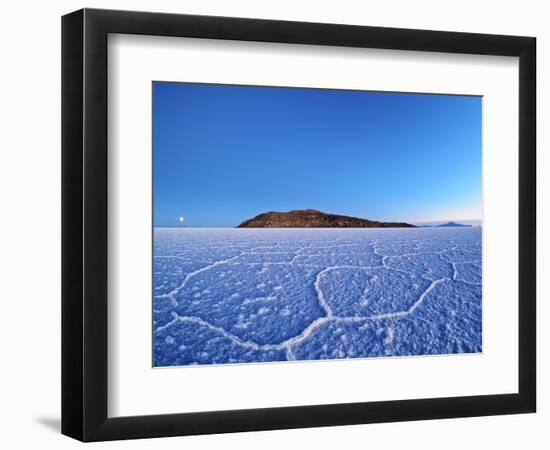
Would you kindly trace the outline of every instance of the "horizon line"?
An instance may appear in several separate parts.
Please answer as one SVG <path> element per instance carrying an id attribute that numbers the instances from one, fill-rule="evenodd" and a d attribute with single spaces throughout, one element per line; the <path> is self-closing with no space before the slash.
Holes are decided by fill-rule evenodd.
<path id="1" fill-rule="evenodd" d="M 460 224 L 466 224 L 469 222 L 479 222 L 479 226 L 483 223 L 483 219 L 446 219 L 424 220 L 389 220 L 365 219 L 383 223 L 406 223 L 412 225 L 421 225 L 454 222 Z M 194 225 L 176 224 L 158 225 L 153 222 L 153 228 L 236 228 L 243 222 L 240 222 L 235 225 Z M 310 227 L 301 227 L 305 229 Z M 332 226 L 327 228 L 333 228 Z"/>
<path id="2" fill-rule="evenodd" d="M 233 228 L 238 228 L 240 227 L 237 225 L 230 226 L 216 225 L 158 225 L 153 224 L 153 228 L 190 228 L 188 229 L 197 228 L 218 228 L 222 229 Z M 454 222 L 460 225 L 466 222 L 479 222 L 479 224 L 472 225 L 468 224 L 474 227 L 483 225 L 483 221 L 480 219 L 469 219 L 465 220 L 448 220 L 438 221 L 416 222 L 405 222 L 420 228 L 422 227 L 417 225 L 440 223 L 438 222 L 445 223 Z M 358 229 L 362 228 L 375 229 L 381 229 L 394 228 L 392 227 L 259 227 L 257 228 L 269 228 L 273 229 L 278 228 L 282 229 L 286 228 L 307 229 L 319 229 L 321 228 L 332 229 L 341 228 L 339 229 L 350 228 Z"/>

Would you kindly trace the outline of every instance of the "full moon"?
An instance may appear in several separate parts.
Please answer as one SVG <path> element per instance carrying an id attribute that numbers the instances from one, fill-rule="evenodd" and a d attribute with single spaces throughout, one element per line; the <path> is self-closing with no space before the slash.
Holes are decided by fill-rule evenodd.
<path id="1" fill-rule="evenodd" d="M 183 216 L 180 216 L 178 220 L 179 220 L 179 222 L 183 223 L 185 219 L 184 218 Z"/>

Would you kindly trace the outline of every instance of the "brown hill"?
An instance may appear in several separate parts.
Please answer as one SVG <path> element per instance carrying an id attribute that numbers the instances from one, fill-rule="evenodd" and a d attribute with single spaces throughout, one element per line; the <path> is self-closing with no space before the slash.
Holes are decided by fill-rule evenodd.
<path id="1" fill-rule="evenodd" d="M 263 213 L 238 225 L 238 228 L 365 228 L 414 227 L 414 225 L 400 222 L 382 222 L 341 215 L 329 214 L 313 209 L 305 210 L 294 210 L 287 212 L 278 212 L 274 211 Z"/>

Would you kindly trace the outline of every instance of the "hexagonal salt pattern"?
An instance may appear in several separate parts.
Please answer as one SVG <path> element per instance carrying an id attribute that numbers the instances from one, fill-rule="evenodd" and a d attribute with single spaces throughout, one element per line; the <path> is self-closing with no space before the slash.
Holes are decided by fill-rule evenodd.
<path id="1" fill-rule="evenodd" d="M 466 228 L 356 229 L 154 229 L 154 279 L 153 294 L 154 366 L 355 358 L 480 352 L 482 348 L 481 297 L 481 227 Z"/>

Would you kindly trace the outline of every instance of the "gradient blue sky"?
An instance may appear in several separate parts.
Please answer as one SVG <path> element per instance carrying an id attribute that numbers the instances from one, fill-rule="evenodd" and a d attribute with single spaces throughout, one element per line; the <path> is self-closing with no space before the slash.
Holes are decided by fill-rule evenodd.
<path id="1" fill-rule="evenodd" d="M 214 226 L 231 227 L 262 212 L 312 208 L 327 212 L 384 221 L 423 221 L 481 219 L 482 201 L 482 97 L 237 86 L 153 82 L 153 146 L 154 226 L 180 226 L 179 217 L 185 217 L 184 226 Z"/>

